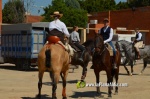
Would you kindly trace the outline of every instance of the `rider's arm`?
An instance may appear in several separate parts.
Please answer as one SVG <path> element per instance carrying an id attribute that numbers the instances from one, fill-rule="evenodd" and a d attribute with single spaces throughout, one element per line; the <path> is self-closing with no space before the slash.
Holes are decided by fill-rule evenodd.
<path id="1" fill-rule="evenodd" d="M 80 42 L 79 33 L 76 33 L 77 41 Z"/>
<path id="2" fill-rule="evenodd" d="M 113 37 L 113 29 L 111 27 L 110 32 L 110 34 L 108 39 L 104 41 L 104 44 L 111 41 Z"/>
<path id="3" fill-rule="evenodd" d="M 68 38 L 70 35 L 67 28 L 65 24 L 63 24 L 63 32 Z"/>

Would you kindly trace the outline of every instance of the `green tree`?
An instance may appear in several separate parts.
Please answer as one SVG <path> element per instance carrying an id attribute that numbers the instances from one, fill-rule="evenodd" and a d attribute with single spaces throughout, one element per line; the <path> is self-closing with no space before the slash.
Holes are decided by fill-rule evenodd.
<path id="1" fill-rule="evenodd" d="M 88 13 L 94 12 L 98 12 L 111 10 L 115 10 L 116 8 L 116 2 L 113 0 L 78 0 L 81 6 L 81 8 L 88 11 Z"/>
<path id="2" fill-rule="evenodd" d="M 4 9 L 2 10 L 3 20 L 4 23 L 20 23 L 24 22 L 24 14 L 25 12 L 23 2 L 22 0 L 12 0 L 14 1 L 9 1 L 4 5 Z"/>
<path id="3" fill-rule="evenodd" d="M 44 8 L 45 13 L 43 14 L 45 17 L 43 21 L 49 22 L 53 20 L 54 19 L 50 17 L 51 13 L 52 15 L 54 11 L 60 11 L 58 12 L 63 13 L 63 16 L 60 20 L 64 22 L 67 26 L 67 27 L 71 27 L 75 25 L 78 25 L 80 27 L 86 27 L 88 18 L 87 15 L 87 11 L 81 9 L 77 9 L 72 7 L 68 7 L 65 3 L 64 0 L 53 0 L 52 3 L 52 5 L 47 6 L 49 7 Z"/>
<path id="4" fill-rule="evenodd" d="M 129 2 L 130 7 L 139 7 L 150 6 L 150 0 L 131 0 L 133 1 Z"/>
<path id="5" fill-rule="evenodd" d="M 68 7 L 72 7 L 75 8 L 80 9 L 80 5 L 78 1 L 76 0 L 65 0 L 65 2 Z"/>
<path id="6" fill-rule="evenodd" d="M 130 7 L 129 6 L 127 2 L 119 2 L 116 6 L 117 11 L 118 10 L 122 9 L 126 9 Z"/>

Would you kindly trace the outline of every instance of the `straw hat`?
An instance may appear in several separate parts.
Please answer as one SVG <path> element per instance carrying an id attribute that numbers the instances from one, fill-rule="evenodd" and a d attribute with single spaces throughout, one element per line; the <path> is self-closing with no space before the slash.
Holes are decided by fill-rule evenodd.
<path id="1" fill-rule="evenodd" d="M 60 19 L 63 15 L 64 14 L 60 14 L 59 11 L 55 11 L 52 15 L 49 16 L 54 17 L 58 16 Z"/>

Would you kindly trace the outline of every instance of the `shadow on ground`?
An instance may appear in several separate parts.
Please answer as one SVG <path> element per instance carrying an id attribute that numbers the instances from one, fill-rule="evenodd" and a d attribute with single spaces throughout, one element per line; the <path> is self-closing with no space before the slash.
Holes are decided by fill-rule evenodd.
<path id="1" fill-rule="evenodd" d="M 131 76 L 126 73 L 119 73 L 119 75 L 127 76 Z M 131 75 L 140 75 L 135 73 L 134 73 Z"/>
<path id="2" fill-rule="evenodd" d="M 23 99 L 40 99 L 36 96 L 34 97 L 20 97 Z M 48 95 L 41 95 L 41 99 L 50 99 L 52 98 L 48 97 Z"/>
<path id="3" fill-rule="evenodd" d="M 68 97 L 75 98 L 79 99 L 83 97 L 90 97 L 90 98 L 94 97 L 92 98 L 97 97 L 99 96 L 96 94 L 96 91 L 87 91 L 85 92 L 73 92 L 75 93 L 71 96 Z M 105 92 L 101 92 L 102 96 L 104 94 L 108 94 Z"/>
<path id="4" fill-rule="evenodd" d="M 77 80 L 69 80 L 71 81 L 67 81 L 67 83 L 71 84 L 75 84 L 79 81 Z M 42 84 L 44 85 L 51 86 L 52 86 L 52 82 L 43 82 Z M 62 83 L 62 81 L 59 81 L 59 83 Z"/>
<path id="5" fill-rule="evenodd" d="M 11 64 L 0 64 L 0 69 L 4 69 L 18 71 L 25 71 L 29 72 L 38 71 L 38 69 L 33 67 L 32 67 L 29 69 L 18 69 L 15 65 Z"/>

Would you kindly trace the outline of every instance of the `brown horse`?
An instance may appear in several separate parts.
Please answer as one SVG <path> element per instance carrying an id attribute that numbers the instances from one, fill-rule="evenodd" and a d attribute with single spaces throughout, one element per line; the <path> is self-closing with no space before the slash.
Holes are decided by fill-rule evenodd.
<path id="1" fill-rule="evenodd" d="M 82 44 L 85 48 L 85 50 L 83 56 L 83 62 L 77 59 L 81 56 L 82 52 L 78 51 L 80 52 L 75 52 L 72 58 L 71 64 L 74 65 L 79 65 L 83 68 L 82 72 L 81 81 L 82 83 L 84 81 L 87 73 L 87 67 L 89 62 L 91 61 L 92 57 L 92 51 L 94 48 L 94 41 L 90 39 L 91 40 L 88 40 Z"/>
<path id="2" fill-rule="evenodd" d="M 100 71 L 104 70 L 105 72 L 106 70 L 107 78 L 107 84 L 109 84 L 113 82 L 113 77 L 115 77 L 116 83 L 117 85 L 118 81 L 119 67 L 121 59 L 119 49 L 117 49 L 116 53 L 116 57 L 115 61 L 117 65 L 117 69 L 113 69 L 112 62 L 113 62 L 113 58 L 114 57 L 110 56 L 110 54 L 104 43 L 103 39 L 101 35 L 97 35 L 95 38 L 95 44 L 94 42 L 95 48 L 95 52 L 93 56 L 93 61 L 92 59 L 94 71 L 96 78 L 96 82 L 98 85 L 99 81 L 99 75 Z M 112 92 L 111 91 L 112 87 L 110 86 L 108 86 L 108 97 L 111 97 Z M 100 97 L 103 97 L 103 95 L 101 95 L 99 86 L 97 86 L 97 92 L 99 96 L 100 94 Z M 118 91 L 118 86 L 116 86 L 115 88 L 115 92 L 117 95 Z"/>
<path id="3" fill-rule="evenodd" d="M 42 82 L 43 75 L 45 71 L 49 71 L 52 75 L 51 74 L 52 82 L 52 99 L 57 99 L 56 94 L 57 84 L 59 81 L 60 75 L 61 75 L 63 83 L 63 88 L 62 93 L 63 99 L 67 99 L 66 94 L 66 80 L 68 72 L 69 66 L 69 55 L 67 51 L 63 47 L 61 44 L 57 43 L 59 40 L 60 39 L 55 36 L 51 36 L 50 40 L 49 38 L 49 43 L 44 45 L 44 46 L 40 51 L 38 55 L 38 65 L 39 73 L 38 75 L 39 79 L 38 86 L 39 92 L 38 97 L 41 98 L 41 94 Z"/>

